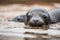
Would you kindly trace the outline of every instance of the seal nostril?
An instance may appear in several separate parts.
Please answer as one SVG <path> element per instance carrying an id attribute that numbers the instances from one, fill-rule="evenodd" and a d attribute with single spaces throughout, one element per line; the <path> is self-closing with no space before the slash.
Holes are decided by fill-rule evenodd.
<path id="1" fill-rule="evenodd" d="M 33 20 L 34 23 L 36 23 L 40 20 Z"/>

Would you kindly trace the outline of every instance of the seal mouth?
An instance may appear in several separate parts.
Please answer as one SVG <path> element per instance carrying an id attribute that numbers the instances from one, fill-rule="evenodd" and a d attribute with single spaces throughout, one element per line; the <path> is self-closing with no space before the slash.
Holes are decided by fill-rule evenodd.
<path id="1" fill-rule="evenodd" d="M 32 27 L 42 27 L 42 25 L 29 25 Z"/>
<path id="2" fill-rule="evenodd" d="M 42 24 L 36 23 L 28 23 L 29 26 L 34 27 L 42 27 L 44 25 L 46 24 L 44 24 L 40 23 Z"/>
<path id="3" fill-rule="evenodd" d="M 26 27 L 24 28 L 29 29 L 42 29 L 46 30 L 50 27 L 48 25 L 38 26 L 34 26 L 26 25 Z"/>

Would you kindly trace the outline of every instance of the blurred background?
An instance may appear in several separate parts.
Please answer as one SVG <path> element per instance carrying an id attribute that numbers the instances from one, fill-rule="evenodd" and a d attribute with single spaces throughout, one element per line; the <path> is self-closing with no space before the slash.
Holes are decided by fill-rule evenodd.
<path id="1" fill-rule="evenodd" d="M 48 10 L 54 9 L 55 8 L 59 8 L 60 6 L 60 0 L 0 0 L 0 20 L 2 17 L 3 20 L 7 20 L 12 18 L 16 16 L 21 14 L 25 14 L 30 8 L 38 6 L 38 7 L 42 7 Z"/>

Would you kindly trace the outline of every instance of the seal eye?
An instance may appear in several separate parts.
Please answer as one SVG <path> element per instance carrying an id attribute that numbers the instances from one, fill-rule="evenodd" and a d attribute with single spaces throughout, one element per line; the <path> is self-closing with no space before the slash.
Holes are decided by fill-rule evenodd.
<path id="1" fill-rule="evenodd" d="M 16 20 L 21 21 L 21 19 L 19 18 Z"/>
<path id="2" fill-rule="evenodd" d="M 27 15 L 28 19 L 29 18 L 33 17 L 31 15 Z"/>
<path id="3" fill-rule="evenodd" d="M 41 16 L 45 19 L 48 17 L 45 15 Z"/>

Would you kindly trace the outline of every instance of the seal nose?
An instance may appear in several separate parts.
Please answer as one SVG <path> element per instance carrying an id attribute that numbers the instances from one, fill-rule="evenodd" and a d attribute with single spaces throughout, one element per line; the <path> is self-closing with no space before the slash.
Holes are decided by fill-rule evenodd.
<path id="1" fill-rule="evenodd" d="M 37 19 L 34 19 L 33 22 L 36 23 L 40 20 Z"/>

